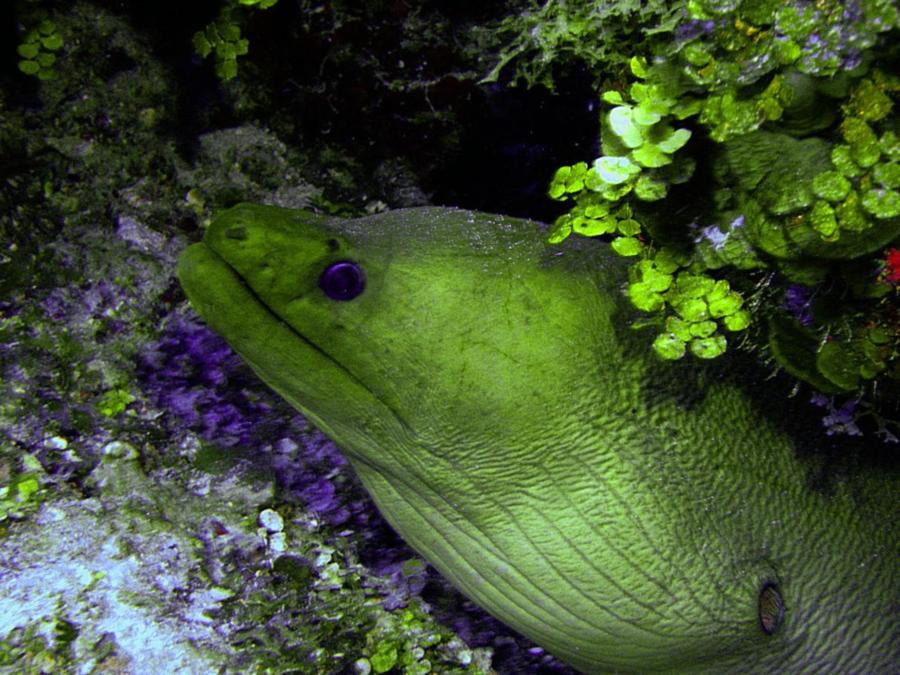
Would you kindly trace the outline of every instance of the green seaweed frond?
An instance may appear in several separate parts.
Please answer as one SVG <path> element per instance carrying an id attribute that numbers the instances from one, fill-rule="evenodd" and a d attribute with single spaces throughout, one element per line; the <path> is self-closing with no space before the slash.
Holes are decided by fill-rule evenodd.
<path id="1" fill-rule="evenodd" d="M 900 381 L 900 323 L 897 312 L 900 270 L 900 148 L 894 108 L 900 89 L 900 77 L 875 66 L 889 31 L 900 25 L 896 4 L 882 0 L 863 0 L 849 13 L 841 2 L 787 3 L 764 0 L 688 0 L 685 11 L 688 18 L 675 28 L 675 38 L 629 60 L 630 76 L 601 88 L 601 156 L 558 169 L 549 185 L 549 197 L 570 203 L 570 210 L 555 221 L 548 238 L 557 243 L 574 234 L 609 238 L 612 251 L 634 258 L 626 294 L 633 305 L 649 315 L 634 324 L 658 329 L 651 348 L 662 358 L 712 358 L 727 351 L 727 334 L 755 327 L 741 343 L 770 356 L 787 371 L 827 393 L 848 392 L 860 396 L 867 386 Z M 677 195 L 689 203 L 670 204 L 673 189 L 685 183 Z"/>
<path id="2" fill-rule="evenodd" d="M 221 9 L 217 18 L 202 30 L 195 33 L 192 40 L 194 49 L 203 59 L 213 54 L 215 58 L 215 72 L 223 80 L 230 80 L 237 76 L 238 70 L 237 58 L 246 55 L 249 50 L 249 41 L 241 35 L 241 22 L 244 17 L 240 7 L 253 7 L 264 10 L 274 6 L 279 0 L 226 0 Z"/>
<path id="3" fill-rule="evenodd" d="M 58 74 L 54 67 L 56 63 L 59 50 L 63 47 L 64 41 L 54 21 L 47 19 L 43 19 L 34 27 L 25 32 L 20 43 L 16 49 L 19 56 L 18 67 L 21 72 L 45 80 L 55 79 Z"/>

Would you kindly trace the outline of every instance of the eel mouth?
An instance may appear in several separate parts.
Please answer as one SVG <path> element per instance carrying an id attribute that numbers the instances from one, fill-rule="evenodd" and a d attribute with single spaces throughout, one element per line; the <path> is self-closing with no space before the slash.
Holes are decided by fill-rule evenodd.
<path id="1" fill-rule="evenodd" d="M 364 401 L 363 407 L 372 410 L 372 406 L 387 413 L 406 431 L 411 431 L 410 426 L 393 406 L 326 350 L 281 318 L 247 283 L 227 260 L 207 243 L 201 242 L 188 247 L 178 259 L 176 274 L 194 309 L 215 332 L 221 335 L 262 380 L 324 430 L 334 429 L 327 420 L 334 416 L 323 413 L 341 403 L 338 399 Z M 342 380 L 346 386 L 336 387 Z"/>
<path id="2" fill-rule="evenodd" d="M 235 322 L 228 322 L 228 326 L 238 325 L 239 318 L 233 308 L 239 306 L 241 315 L 246 315 L 249 306 L 257 309 L 251 313 L 253 322 L 261 321 L 261 325 L 280 326 L 291 333 L 295 339 L 345 373 L 347 377 L 364 386 L 349 370 L 306 336 L 279 316 L 264 300 L 216 250 L 204 242 L 189 246 L 178 260 L 177 275 L 191 302 L 203 319 L 230 343 L 234 330 L 220 326 L 221 320 L 217 320 L 217 316 L 230 316 Z M 204 311 L 206 307 L 214 305 L 219 314 Z"/>

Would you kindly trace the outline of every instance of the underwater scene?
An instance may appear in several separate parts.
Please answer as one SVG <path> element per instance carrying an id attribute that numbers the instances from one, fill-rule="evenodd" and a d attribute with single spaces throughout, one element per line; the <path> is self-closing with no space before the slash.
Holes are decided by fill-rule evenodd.
<path id="1" fill-rule="evenodd" d="M 900 123 L 900 8 L 894 0 L 158 0 L 8 0 L 0 5 L 0 229 L 0 674 L 89 674 L 562 675 L 618 673 L 887 674 L 900 670 Z"/>

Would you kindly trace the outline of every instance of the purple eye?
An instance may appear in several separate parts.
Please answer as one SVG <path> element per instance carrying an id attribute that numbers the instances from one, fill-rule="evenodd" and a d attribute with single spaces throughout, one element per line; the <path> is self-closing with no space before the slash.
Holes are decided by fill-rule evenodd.
<path id="1" fill-rule="evenodd" d="M 360 266 L 350 261 L 338 261 L 328 266 L 321 275 L 319 281 L 319 286 L 328 297 L 334 300 L 343 301 L 351 300 L 361 294 L 365 287 L 365 276 Z"/>

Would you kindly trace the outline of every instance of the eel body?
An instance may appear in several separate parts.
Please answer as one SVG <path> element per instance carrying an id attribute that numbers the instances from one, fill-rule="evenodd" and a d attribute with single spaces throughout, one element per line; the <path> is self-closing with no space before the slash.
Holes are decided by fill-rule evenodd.
<path id="1" fill-rule="evenodd" d="M 814 438 L 793 426 L 782 405 L 747 393 L 761 387 L 736 373 L 730 362 L 662 364 L 651 355 L 648 333 L 628 327 L 633 316 L 623 294 L 624 262 L 595 241 L 551 247 L 535 222 L 445 208 L 406 209 L 354 220 L 333 219 L 300 211 L 244 204 L 217 215 L 201 243 L 189 247 L 178 263 L 178 276 L 194 308 L 264 380 L 339 444 L 390 524 L 450 581 L 489 612 L 585 673 L 891 673 L 900 669 L 900 482 L 895 471 L 859 463 L 829 481 L 817 480 Z"/>

